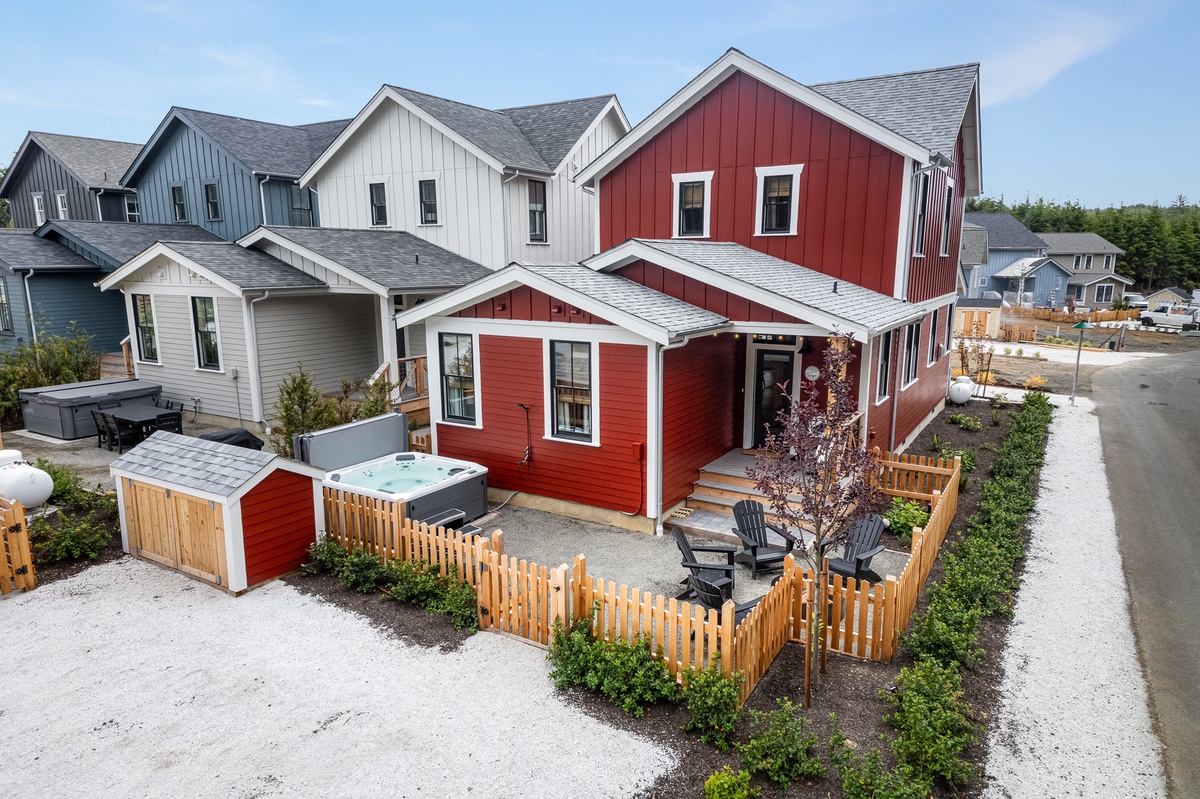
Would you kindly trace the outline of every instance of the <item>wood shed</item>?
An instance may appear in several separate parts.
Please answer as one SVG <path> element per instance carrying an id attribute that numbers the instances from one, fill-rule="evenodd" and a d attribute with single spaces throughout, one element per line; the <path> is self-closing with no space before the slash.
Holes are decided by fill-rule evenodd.
<path id="1" fill-rule="evenodd" d="M 123 548 L 127 553 L 169 566 L 236 594 L 299 567 L 305 560 L 308 547 L 324 533 L 321 482 L 324 474 L 320 469 L 270 453 L 159 431 L 112 463 L 110 469 L 117 483 Z"/>

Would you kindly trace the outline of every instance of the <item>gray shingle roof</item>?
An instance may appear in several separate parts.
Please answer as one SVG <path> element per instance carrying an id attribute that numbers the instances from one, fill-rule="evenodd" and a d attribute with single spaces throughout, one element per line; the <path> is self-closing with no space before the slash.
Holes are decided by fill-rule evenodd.
<path id="1" fill-rule="evenodd" d="M 977 265 L 987 263 L 988 235 L 987 229 L 975 224 L 964 223 L 962 228 L 960 263 L 967 265 Z"/>
<path id="2" fill-rule="evenodd" d="M 994 299 L 972 298 L 959 298 L 956 302 L 956 308 L 1000 308 L 1002 305 L 1002 300 L 998 298 Z"/>
<path id="3" fill-rule="evenodd" d="M 1037 234 L 1045 243 L 1050 254 L 1121 254 L 1125 252 L 1097 234 L 1089 231 L 1079 233 L 1041 233 Z"/>
<path id="4" fill-rule="evenodd" d="M 164 245 L 198 265 L 206 268 L 242 289 L 316 288 L 326 286 L 324 282 L 259 250 L 248 249 L 229 242 L 183 242 L 163 241 Z"/>
<path id="5" fill-rule="evenodd" d="M 350 120 L 340 120 L 294 126 L 271 123 L 183 108 L 171 109 L 187 120 L 254 172 L 295 178 L 301 175 L 340 132 L 349 124 Z"/>
<path id="6" fill-rule="evenodd" d="M 491 273 L 486 267 L 404 231 L 270 226 L 268 230 L 324 257 L 390 290 L 435 289 L 456 288 Z"/>
<path id="7" fill-rule="evenodd" d="M 637 240 L 647 246 L 797 303 L 818 310 L 869 330 L 886 330 L 924 314 L 919 307 L 883 294 L 774 257 L 731 242 L 705 242 L 670 240 Z"/>
<path id="8" fill-rule="evenodd" d="M 252 450 L 158 430 L 143 442 L 111 463 L 110 468 L 177 485 L 184 489 L 191 489 L 224 496 L 232 495 L 262 469 L 278 457 L 274 453 Z"/>
<path id="9" fill-rule="evenodd" d="M 143 148 L 140 144 L 39 132 L 29 133 L 41 146 L 60 160 L 90 188 L 120 188 L 119 180 Z"/>
<path id="10" fill-rule="evenodd" d="M 225 240 L 203 228 L 195 225 L 83 221 L 74 220 L 51 221 L 44 237 L 53 237 L 59 228 L 89 248 L 109 258 L 114 268 L 127 261 L 159 240 L 220 242 Z"/>
<path id="11" fill-rule="evenodd" d="M 1070 274 L 1066 269 L 1056 262 L 1048 258 L 1042 257 L 1025 257 L 1017 260 L 994 274 L 996 278 L 1018 279 L 1022 277 L 1026 277 L 1046 266 L 1051 265 Z"/>
<path id="12" fill-rule="evenodd" d="M 390 86 L 394 91 L 443 123 L 507 167 L 531 169 L 544 172 L 553 172 L 591 122 L 613 95 L 608 95 L 498 110 L 490 110 L 434 96 L 397 86 Z"/>
<path id="13" fill-rule="evenodd" d="M 1026 249 L 1041 250 L 1045 249 L 1045 242 L 1010 214 L 996 213 L 968 212 L 964 214 L 964 221 L 984 227 L 988 232 L 988 246 L 990 250 L 1011 249 Z"/>
<path id="14" fill-rule="evenodd" d="M 525 269 L 614 309 L 631 314 L 667 332 L 672 337 L 721 327 L 729 322 L 728 318 L 685 302 L 615 274 L 599 272 L 579 264 L 519 264 Z"/>
<path id="15" fill-rule="evenodd" d="M 935 69 L 810 85 L 810 87 L 827 97 L 875 121 L 934 152 L 953 158 L 956 140 L 966 112 L 971 92 L 979 73 L 979 65 L 974 63 Z"/>
<path id="16" fill-rule="evenodd" d="M 13 269 L 29 268 L 40 269 L 55 268 L 96 270 L 96 265 L 59 243 L 41 238 L 35 235 L 33 230 L 0 228 L 0 265 Z"/>

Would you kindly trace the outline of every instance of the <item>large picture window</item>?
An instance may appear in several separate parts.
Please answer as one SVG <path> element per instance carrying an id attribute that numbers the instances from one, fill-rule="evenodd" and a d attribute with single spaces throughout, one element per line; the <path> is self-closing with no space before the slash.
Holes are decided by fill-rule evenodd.
<path id="1" fill-rule="evenodd" d="M 439 337 L 441 356 L 440 362 L 443 418 L 447 420 L 474 424 L 476 420 L 476 412 L 473 347 L 473 340 L 470 334 L 441 333 Z"/>
<path id="2" fill-rule="evenodd" d="M 584 342 L 550 341 L 554 418 L 553 435 L 572 439 L 588 441 L 592 440 L 591 344 Z"/>
<path id="3" fill-rule="evenodd" d="M 137 333 L 138 358 L 143 361 L 158 362 L 156 331 L 152 300 L 149 295 L 132 294 L 134 321 Z"/>
<path id="4" fill-rule="evenodd" d="M 905 343 L 902 387 L 906 386 L 916 380 L 918 367 L 918 355 L 921 324 L 917 322 L 907 326 L 905 330 Z"/>
<path id="5" fill-rule="evenodd" d="M 386 193 L 386 188 L 384 183 L 371 183 L 369 186 L 369 196 L 371 208 L 371 224 L 377 226 L 388 225 Z"/>
<path id="6" fill-rule="evenodd" d="M 197 363 L 200 369 L 220 370 L 220 359 L 214 299 L 205 297 L 194 297 L 192 302 L 194 330 L 196 338 L 197 352 Z"/>
<path id="7" fill-rule="evenodd" d="M 547 242 L 546 214 L 546 182 L 537 180 L 528 180 L 528 189 L 529 241 L 543 243 Z"/>
<path id="8" fill-rule="evenodd" d="M 1101 284 L 1096 287 L 1096 303 L 1111 303 L 1113 298 L 1113 285 L 1109 284 Z"/>

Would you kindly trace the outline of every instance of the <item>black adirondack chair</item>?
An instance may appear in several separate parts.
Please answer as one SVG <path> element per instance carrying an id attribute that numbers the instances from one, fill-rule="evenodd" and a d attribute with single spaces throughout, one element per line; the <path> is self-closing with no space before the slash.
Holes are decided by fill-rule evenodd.
<path id="1" fill-rule="evenodd" d="M 119 454 L 123 454 L 124 450 L 133 447 L 142 442 L 144 438 L 143 433 L 139 426 L 115 418 L 109 414 L 103 414 L 108 436 L 108 450 L 111 452 L 115 443 Z"/>
<path id="2" fill-rule="evenodd" d="M 689 591 L 694 594 L 697 603 L 708 609 L 716 609 L 719 613 L 728 597 L 722 596 L 721 589 L 709 581 L 694 574 L 688 577 Z M 740 624 L 744 619 L 759 603 L 763 597 L 761 596 L 753 600 L 735 605 L 735 625 Z"/>
<path id="3" fill-rule="evenodd" d="M 736 562 L 750 564 L 753 579 L 760 568 L 782 568 L 783 560 L 793 549 L 794 540 L 784 528 L 766 521 L 764 506 L 755 500 L 740 500 L 734 506 L 734 516 L 737 524 L 732 530 L 743 543 L 743 551 L 734 556 Z M 777 532 L 786 542 L 782 545 L 768 544 L 767 537 L 767 529 Z"/>
<path id="4" fill-rule="evenodd" d="M 103 412 L 99 410 L 94 409 L 90 411 L 97 431 L 97 448 L 108 445 L 108 429 Z"/>
<path id="5" fill-rule="evenodd" d="M 871 514 L 856 521 L 849 531 L 844 550 L 840 557 L 830 557 L 828 563 L 830 571 L 859 580 L 864 571 L 868 570 L 872 558 L 885 549 L 879 543 L 885 524 L 884 518 L 876 514 Z"/>
<path id="6" fill-rule="evenodd" d="M 706 545 L 692 545 L 678 526 L 673 526 L 672 534 L 682 555 L 681 565 L 690 570 L 690 574 L 700 577 L 719 589 L 723 597 L 722 601 L 731 598 L 734 585 L 734 562 L 735 548 L 730 546 Z M 725 555 L 725 563 L 713 562 L 702 562 L 697 559 L 695 552 Z M 687 587 L 678 595 L 676 599 L 691 599 L 695 593 L 689 584 L 689 578 L 685 577 L 680 583 Z"/>
<path id="7" fill-rule="evenodd" d="M 179 411 L 168 410 L 157 415 L 154 429 L 181 434 L 183 433 L 182 422 L 182 413 Z"/>

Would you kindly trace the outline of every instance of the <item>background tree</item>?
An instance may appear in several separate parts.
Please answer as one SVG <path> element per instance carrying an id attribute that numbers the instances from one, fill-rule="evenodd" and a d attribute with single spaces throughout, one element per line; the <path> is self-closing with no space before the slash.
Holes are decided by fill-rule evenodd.
<path id="1" fill-rule="evenodd" d="M 0 199 L 0 227 L 8 228 L 12 226 L 12 214 L 7 200 Z M 3 181 L 7 167 L 0 167 L 0 181 Z"/>

